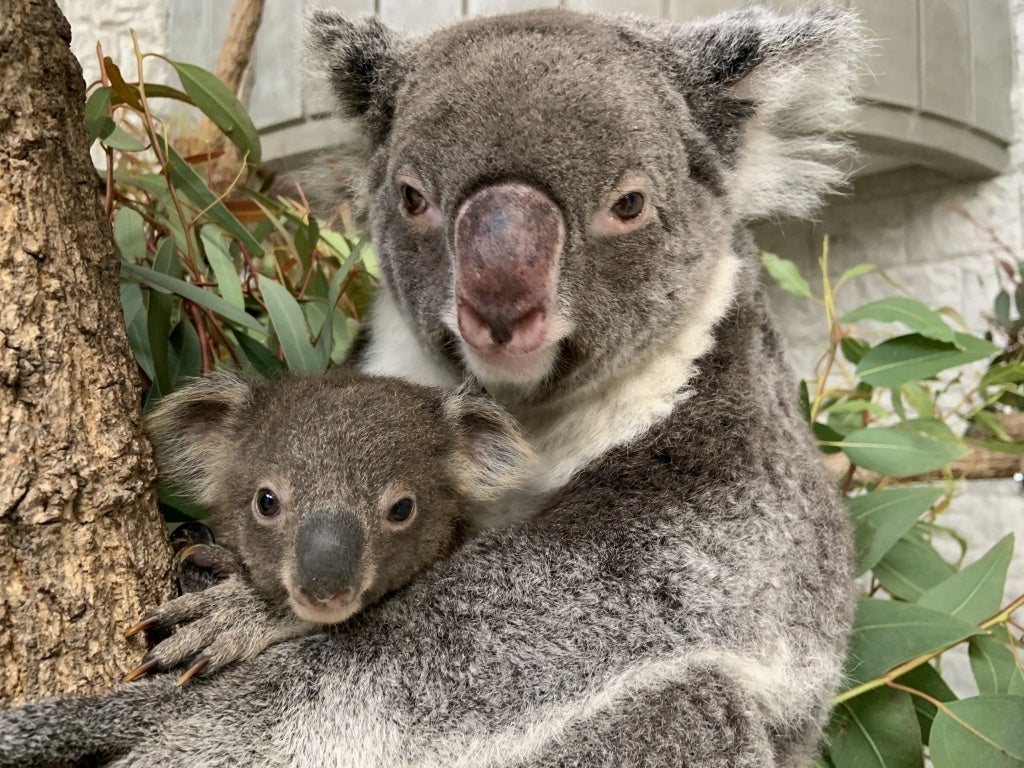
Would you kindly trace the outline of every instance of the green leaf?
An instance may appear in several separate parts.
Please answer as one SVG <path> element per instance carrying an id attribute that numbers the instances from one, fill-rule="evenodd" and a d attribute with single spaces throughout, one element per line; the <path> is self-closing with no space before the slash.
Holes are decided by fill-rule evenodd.
<path id="1" fill-rule="evenodd" d="M 889 415 L 885 408 L 879 404 L 867 400 L 857 399 L 840 402 L 828 407 L 827 411 L 831 414 L 861 414 L 866 411 L 879 418 L 884 418 Z"/>
<path id="2" fill-rule="evenodd" d="M 116 246 L 121 259 L 133 262 L 143 261 L 147 255 L 147 236 L 143 217 L 132 208 L 122 207 L 115 216 L 113 224 L 113 234 Z"/>
<path id="3" fill-rule="evenodd" d="M 913 604 L 867 598 L 860 598 L 848 652 L 848 661 L 853 667 L 847 671 L 846 682 L 848 688 L 880 676 L 897 666 L 919 656 L 945 648 L 979 632 L 976 626 L 960 619 Z"/>
<path id="4" fill-rule="evenodd" d="M 836 768 L 922 768 L 923 763 L 921 730 L 911 697 L 908 693 L 887 688 L 881 688 L 856 697 L 837 706 L 829 731 L 829 755 Z"/>
<path id="5" fill-rule="evenodd" d="M 238 271 L 233 260 L 226 249 L 227 244 L 224 239 L 224 232 L 213 227 L 204 227 L 200 234 L 207 260 L 213 270 L 217 283 L 217 290 L 224 299 L 232 305 L 241 310 L 245 307 L 244 297 Z"/>
<path id="6" fill-rule="evenodd" d="M 271 322 L 276 333 L 290 370 L 294 372 L 320 372 L 327 366 L 310 342 L 309 333 L 304 316 L 297 300 L 290 294 L 286 288 L 275 281 L 261 275 L 258 279 L 261 292 L 269 313 Z"/>
<path id="7" fill-rule="evenodd" d="M 808 283 L 800 274 L 794 262 L 779 257 L 773 254 L 765 252 L 761 254 L 762 263 L 770 275 L 782 289 L 794 295 L 810 298 L 812 294 Z"/>
<path id="8" fill-rule="evenodd" d="M 982 378 L 980 384 L 982 387 L 1008 384 L 1015 384 L 1024 383 L 1024 363 L 1018 362 L 1011 363 L 1002 363 L 991 366 Z"/>
<path id="9" fill-rule="evenodd" d="M 990 411 L 980 410 L 975 413 L 971 420 L 977 425 L 996 437 L 997 440 L 1009 443 L 1014 443 L 1013 438 L 1007 432 L 995 414 Z"/>
<path id="10" fill-rule="evenodd" d="M 1012 687 L 1016 678 L 1018 687 L 1024 680 L 1024 674 L 1013 651 L 990 635 L 981 635 L 971 639 L 969 647 L 969 657 L 973 674 L 980 694 L 994 694 L 1013 693 Z"/>
<path id="11" fill-rule="evenodd" d="M 800 380 L 798 387 L 798 400 L 800 411 L 806 422 L 810 422 L 810 396 L 807 383 L 805 380 Z"/>
<path id="12" fill-rule="evenodd" d="M 197 66 L 181 62 L 171 62 L 181 81 L 183 88 L 192 101 L 239 149 L 246 157 L 247 162 L 258 165 L 261 160 L 261 150 L 258 132 L 245 110 L 232 91 L 212 74 Z"/>
<path id="13" fill-rule="evenodd" d="M 832 426 L 824 423 L 817 422 L 812 425 L 812 431 L 815 437 L 819 442 L 819 450 L 825 454 L 831 454 L 838 453 L 841 449 L 838 447 L 844 436 L 844 435 Z"/>
<path id="14" fill-rule="evenodd" d="M 878 270 L 877 265 L 866 263 L 862 263 L 844 271 L 837 282 L 837 286 L 850 280 L 873 272 Z"/>
<path id="15" fill-rule="evenodd" d="M 870 348 L 870 344 L 862 340 L 849 336 L 844 336 L 840 341 L 840 349 L 845 358 L 852 364 L 857 365 Z"/>
<path id="16" fill-rule="evenodd" d="M 228 321 L 266 336 L 268 332 L 255 318 L 240 310 L 213 292 L 174 278 L 143 266 L 122 262 L 121 268 L 123 274 L 158 290 L 174 293 L 195 303 L 219 315 Z"/>
<path id="17" fill-rule="evenodd" d="M 349 259 L 352 252 L 349 243 L 344 236 L 335 231 L 322 229 L 319 233 L 320 241 L 327 246 L 328 250 L 342 263 Z"/>
<path id="18" fill-rule="evenodd" d="M 869 470 L 896 478 L 915 476 L 938 470 L 967 453 L 965 445 L 931 438 L 907 430 L 894 427 L 872 427 L 853 432 L 845 437 L 838 445 L 854 464 Z"/>
<path id="19" fill-rule="evenodd" d="M 840 323 L 851 323 L 866 320 L 881 322 L 899 322 L 922 336 L 952 344 L 955 343 L 955 335 L 942 316 L 915 299 L 901 296 L 892 296 L 863 305 L 840 318 Z"/>
<path id="20" fill-rule="evenodd" d="M 152 291 L 149 296 L 147 323 L 149 343 L 153 358 L 155 376 L 152 382 L 159 398 L 172 392 L 174 377 L 171 372 L 172 360 L 170 341 L 172 317 L 178 301 L 174 296 Z M 170 279 L 177 279 L 181 274 L 181 267 L 173 241 L 166 238 L 159 244 L 153 263 L 154 272 Z M 123 262 L 122 273 L 127 265 Z"/>
<path id="21" fill-rule="evenodd" d="M 258 374 L 265 377 L 271 377 L 287 372 L 287 366 L 277 358 L 275 354 L 263 344 L 253 339 L 243 332 L 236 333 L 236 339 L 249 368 Z"/>
<path id="22" fill-rule="evenodd" d="M 147 312 L 141 287 L 138 283 L 122 281 L 120 285 L 120 299 L 125 321 L 128 339 L 137 363 L 149 380 L 153 381 L 155 375 L 152 355 L 149 342 L 147 320 Z"/>
<path id="23" fill-rule="evenodd" d="M 919 666 L 898 678 L 897 682 L 921 692 L 940 702 L 956 701 L 957 697 L 930 662 Z M 920 726 L 922 739 L 927 743 L 931 727 L 938 708 L 927 700 L 919 696 L 912 696 L 915 710 Z"/>
<path id="24" fill-rule="evenodd" d="M 139 152 L 147 149 L 147 144 L 126 131 L 111 120 L 113 126 L 100 135 L 100 140 L 107 146 L 118 150 L 130 152 Z"/>
<path id="25" fill-rule="evenodd" d="M 157 139 L 167 158 L 169 172 L 174 185 L 196 208 L 203 211 L 229 234 L 240 242 L 250 257 L 255 258 L 263 254 L 263 248 L 248 230 L 230 211 L 207 186 L 204 179 L 159 135 Z"/>
<path id="26" fill-rule="evenodd" d="M 85 124 L 87 129 L 89 144 L 106 135 L 112 131 L 115 124 L 109 113 L 113 91 L 110 86 L 103 86 L 92 91 L 87 100 L 85 107 Z"/>
<path id="27" fill-rule="evenodd" d="M 310 269 L 312 252 L 318 243 L 320 236 L 318 223 L 315 218 L 310 217 L 308 223 L 298 222 L 294 237 L 294 243 L 296 252 L 301 262 L 306 270 Z"/>
<path id="28" fill-rule="evenodd" d="M 890 594 L 902 600 L 915 601 L 925 592 L 956 572 L 953 567 L 942 558 L 932 545 L 915 532 L 911 532 L 898 541 L 873 568 L 873 574 Z"/>
<path id="29" fill-rule="evenodd" d="M 928 419 L 935 419 L 935 413 L 934 401 L 927 389 L 917 382 L 911 381 L 902 385 L 900 389 L 902 395 L 920 417 Z"/>
<path id="30" fill-rule="evenodd" d="M 998 612 L 1004 590 L 1007 572 L 1013 551 L 1014 537 L 1012 533 L 1004 537 L 981 558 L 927 591 L 917 601 L 918 605 L 947 613 L 972 623 L 977 624 Z"/>
<path id="31" fill-rule="evenodd" d="M 1010 326 L 1010 295 L 1004 290 L 1000 290 L 997 295 L 994 303 L 995 317 L 998 322 L 1003 326 Z"/>
<path id="32" fill-rule="evenodd" d="M 1021 768 L 1024 763 L 1024 698 L 1008 695 L 984 695 L 947 704 L 950 713 L 939 711 L 933 724 L 929 744 L 930 757 L 935 768 Z"/>
<path id="33" fill-rule="evenodd" d="M 845 499 L 853 520 L 857 546 L 858 576 L 875 566 L 891 547 L 911 529 L 918 518 L 930 509 L 944 494 L 943 488 L 925 487 L 912 487 L 870 492 L 862 496 Z"/>
<path id="34" fill-rule="evenodd" d="M 202 372 L 202 357 L 200 341 L 195 328 L 187 317 L 183 317 L 177 324 L 171 334 L 170 339 L 171 354 L 170 358 L 171 392 L 185 384 L 187 380 L 200 376 Z"/>
<path id="35" fill-rule="evenodd" d="M 914 334 L 892 338 L 874 347 L 865 354 L 856 368 L 857 375 L 870 384 L 884 387 L 897 388 L 907 382 L 930 378 L 942 371 L 989 357 L 999 350 L 996 346 L 984 340 L 970 335 L 956 333 L 956 345 Z"/>

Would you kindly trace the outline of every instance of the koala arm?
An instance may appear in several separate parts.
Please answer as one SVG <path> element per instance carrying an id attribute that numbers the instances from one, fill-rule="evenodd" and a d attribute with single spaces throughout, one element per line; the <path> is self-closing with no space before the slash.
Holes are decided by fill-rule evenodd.
<path id="1" fill-rule="evenodd" d="M 286 605 L 278 604 L 264 596 L 249 580 L 243 571 L 232 575 L 222 582 L 202 591 L 185 594 L 160 606 L 129 631 L 176 628 L 175 633 L 152 648 L 144 657 L 140 666 L 128 674 L 126 680 L 133 680 L 149 672 L 167 670 L 189 663 L 189 667 L 177 682 L 183 683 L 195 675 L 212 673 L 233 662 L 253 657 L 272 645 L 290 639 L 313 634 L 322 629 L 321 625 L 299 619 Z"/>

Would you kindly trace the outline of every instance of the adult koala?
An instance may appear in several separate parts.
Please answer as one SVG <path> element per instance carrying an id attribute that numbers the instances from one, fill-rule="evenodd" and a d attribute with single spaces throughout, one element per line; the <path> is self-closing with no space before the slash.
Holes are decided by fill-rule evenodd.
<path id="1" fill-rule="evenodd" d="M 451 385 L 470 374 L 525 424 L 543 460 L 529 487 L 495 505 L 493 517 L 519 520 L 482 534 L 409 587 L 330 634 L 288 641 L 177 689 L 167 674 L 119 689 L 107 696 L 43 704 L 7 713 L 0 722 L 0 763 L 96 753 L 123 765 L 470 766 L 807 766 L 840 673 L 851 616 L 851 546 L 847 522 L 792 399 L 793 385 L 758 280 L 758 260 L 743 223 L 761 216 L 808 213 L 837 181 L 845 146 L 833 133 L 848 117 L 861 29 L 849 13 L 829 8 L 782 17 L 753 9 L 690 25 L 552 11 L 467 21 L 421 39 L 401 40 L 374 20 L 356 23 L 324 12 L 312 17 L 313 57 L 324 65 L 343 112 L 361 128 L 359 189 L 385 278 L 357 360 L 364 370 Z M 228 659 L 258 652 L 274 629 L 253 591 L 235 579 L 229 596 L 154 652 L 153 665 L 173 665 L 203 651 L 211 670 Z M 230 625 L 237 620 L 253 642 L 241 651 Z"/>

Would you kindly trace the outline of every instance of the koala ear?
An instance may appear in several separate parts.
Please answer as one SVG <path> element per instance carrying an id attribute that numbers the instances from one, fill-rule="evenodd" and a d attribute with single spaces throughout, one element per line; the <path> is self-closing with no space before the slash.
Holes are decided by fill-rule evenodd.
<path id="1" fill-rule="evenodd" d="M 704 22 L 678 28 L 672 42 L 683 89 L 694 118 L 710 143 L 723 155 L 729 176 L 727 185 L 734 209 L 744 219 L 783 215 L 809 216 L 815 212 L 823 195 L 841 185 L 850 167 L 851 145 L 840 133 L 848 127 L 855 104 L 853 99 L 859 63 L 867 48 L 861 23 L 854 13 L 832 6 L 780 16 L 759 8 L 724 14 Z"/>
<path id="2" fill-rule="evenodd" d="M 234 416 L 251 400 L 253 394 L 252 383 L 238 373 L 219 371 L 205 378 L 197 380 L 163 398 L 146 418 L 146 429 L 155 450 L 157 464 L 162 476 L 188 497 L 206 506 L 213 505 L 214 489 L 220 461 L 230 450 L 230 426 Z"/>
<path id="3" fill-rule="evenodd" d="M 488 397 L 470 392 L 470 388 L 464 387 L 444 398 L 443 409 L 446 417 L 457 431 L 458 447 L 449 464 L 458 490 L 469 498 L 478 501 L 484 501 L 498 497 L 508 490 L 521 486 L 527 472 L 536 457 L 519 424 L 500 406 Z"/>
<path id="4" fill-rule="evenodd" d="M 359 119 L 373 144 L 378 144 L 386 137 L 393 117 L 397 91 L 408 68 L 406 52 L 402 43 L 394 33 L 375 18 L 353 21 L 331 11 L 317 10 L 310 15 L 307 25 L 307 57 L 311 68 L 324 74 L 343 117 Z"/>

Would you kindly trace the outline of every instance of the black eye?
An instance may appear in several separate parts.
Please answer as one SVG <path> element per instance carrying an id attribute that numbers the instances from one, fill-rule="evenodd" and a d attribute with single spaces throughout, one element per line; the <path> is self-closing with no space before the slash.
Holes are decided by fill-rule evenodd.
<path id="1" fill-rule="evenodd" d="M 611 211 L 615 216 L 621 220 L 632 220 L 639 216 L 644 210 L 645 199 L 642 193 L 633 191 L 623 196 L 611 207 Z"/>
<path id="2" fill-rule="evenodd" d="M 402 184 L 400 192 L 403 205 L 406 211 L 410 215 L 417 215 L 421 214 L 427 209 L 428 205 L 426 200 L 420 192 L 408 184 Z"/>
<path id="3" fill-rule="evenodd" d="M 254 507 L 259 514 L 266 517 L 272 517 L 278 514 L 280 510 L 280 503 L 278 497 L 270 490 L 266 488 L 261 488 L 254 498 Z"/>
<path id="4" fill-rule="evenodd" d="M 407 497 L 399 500 L 390 508 L 387 514 L 387 519 L 391 522 L 402 522 L 408 519 L 412 514 L 414 507 L 414 503 L 412 499 Z"/>

